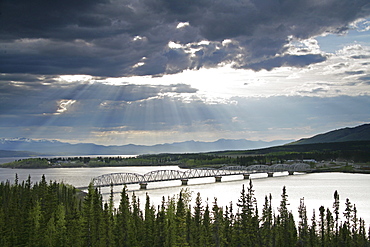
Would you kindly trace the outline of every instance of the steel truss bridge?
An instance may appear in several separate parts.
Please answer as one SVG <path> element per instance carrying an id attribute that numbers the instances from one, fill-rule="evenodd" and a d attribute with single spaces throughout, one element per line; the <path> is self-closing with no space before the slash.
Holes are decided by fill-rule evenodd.
<path id="1" fill-rule="evenodd" d="M 140 184 L 140 189 L 146 189 L 147 183 L 154 182 L 176 180 L 181 180 L 183 185 L 187 185 L 188 179 L 196 178 L 215 177 L 215 182 L 221 182 L 221 178 L 224 176 L 237 175 L 243 175 L 245 179 L 249 179 L 249 174 L 263 173 L 267 173 L 269 177 L 273 177 L 274 172 L 287 172 L 292 175 L 296 172 L 306 172 L 310 171 L 310 167 L 308 164 L 300 163 L 294 164 L 255 165 L 247 166 L 224 166 L 218 169 L 210 168 L 202 168 L 182 170 L 158 170 L 149 172 L 143 175 L 135 173 L 114 173 L 106 174 L 93 178 L 92 182 L 94 187 L 105 187 L 117 185 Z"/>

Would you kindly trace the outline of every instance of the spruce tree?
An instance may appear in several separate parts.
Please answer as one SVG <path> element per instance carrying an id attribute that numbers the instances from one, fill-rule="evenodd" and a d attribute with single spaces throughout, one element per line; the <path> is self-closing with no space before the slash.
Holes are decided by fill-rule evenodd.
<path id="1" fill-rule="evenodd" d="M 4 211 L 2 207 L 0 207 L 0 246 L 8 246 L 7 239 L 6 241 L 5 228 L 5 218 Z M 0 202 L 2 202 L 2 198 L 0 196 Z"/>
<path id="2" fill-rule="evenodd" d="M 77 199 L 71 202 L 70 203 L 68 213 L 66 216 L 67 224 L 67 246 L 84 246 L 82 245 L 83 235 L 82 228 L 83 222 L 81 209 L 80 202 L 81 201 L 76 198 L 74 199 Z"/>
<path id="3" fill-rule="evenodd" d="M 143 224 L 143 217 L 142 212 L 140 209 L 140 201 L 138 197 L 136 197 L 135 193 L 132 194 L 131 207 L 132 210 L 131 215 L 131 220 L 128 222 L 130 223 L 129 230 L 129 238 L 130 246 L 134 247 L 143 245 L 142 244 L 143 238 L 143 233 L 144 229 Z"/>
<path id="4" fill-rule="evenodd" d="M 192 222 L 192 226 L 191 226 L 193 238 L 192 243 L 193 246 L 198 246 L 200 245 L 201 237 L 202 224 L 203 212 L 202 200 L 200 196 L 200 194 L 198 191 L 197 196 L 195 199 L 195 205 L 193 208 L 194 214 L 193 212 Z"/>
<path id="5" fill-rule="evenodd" d="M 110 208 L 108 203 L 104 203 L 104 208 L 103 213 L 101 226 L 102 234 L 102 238 L 101 245 L 104 246 L 114 246 L 113 227 L 114 227 L 113 216 L 113 212 L 111 213 L 109 208 Z"/>
<path id="6" fill-rule="evenodd" d="M 208 203 L 207 201 L 203 216 L 202 225 L 201 238 L 201 242 L 200 246 L 206 247 L 211 246 L 212 246 L 213 241 L 212 237 L 211 222 L 210 212 Z"/>
<path id="7" fill-rule="evenodd" d="M 62 247 L 68 247 L 67 242 L 67 238 L 66 240 L 67 234 L 67 229 L 66 214 L 64 205 L 61 203 L 59 203 L 56 210 L 55 215 L 55 226 L 56 232 L 55 237 L 56 241 L 56 245 L 53 246 Z"/>
<path id="8" fill-rule="evenodd" d="M 240 243 L 250 247 L 253 244 L 257 241 L 258 217 L 255 210 L 256 208 L 256 200 L 254 196 L 254 192 L 253 187 L 252 180 L 250 180 L 249 185 L 246 192 L 243 184 L 240 197 L 237 204 L 240 210 L 239 213 L 238 218 L 240 221 L 238 225 L 240 226 L 239 233 Z"/>
<path id="9" fill-rule="evenodd" d="M 100 228 L 102 220 L 103 213 L 102 198 L 101 194 L 97 189 L 93 187 L 91 182 L 88 189 L 88 193 L 85 197 L 83 204 L 83 210 L 82 214 L 83 220 L 83 229 L 82 227 L 84 245 L 89 246 L 95 246 L 99 245 L 102 240 L 102 232 Z"/>
<path id="10" fill-rule="evenodd" d="M 46 226 L 46 233 L 43 240 L 43 245 L 47 247 L 52 247 L 56 246 L 57 242 L 56 241 L 56 232 L 55 219 L 54 215 L 52 215 L 49 220 Z"/>
<path id="11" fill-rule="evenodd" d="M 187 234 L 186 217 L 187 213 L 186 211 L 188 207 L 187 206 L 186 201 L 183 197 L 185 192 L 181 191 L 178 198 L 176 206 L 175 220 L 176 238 L 176 246 L 188 246 L 187 238 Z"/>
<path id="12" fill-rule="evenodd" d="M 115 228 L 114 230 L 115 242 L 117 246 L 128 247 L 130 247 L 129 236 L 131 216 L 130 213 L 130 205 L 128 196 L 126 190 L 126 186 L 124 186 L 121 193 L 121 197 L 120 202 L 115 219 Z"/>
<path id="13" fill-rule="evenodd" d="M 146 246 L 154 246 L 155 240 L 155 211 L 154 207 L 150 204 L 150 199 L 148 194 L 146 194 L 145 212 L 144 221 L 144 234 L 143 245 Z"/>
<path id="14" fill-rule="evenodd" d="M 193 241 L 192 224 L 192 218 L 191 207 L 192 206 L 188 205 L 188 208 L 186 212 L 186 241 L 190 247 L 191 246 L 192 246 Z"/>
<path id="15" fill-rule="evenodd" d="M 309 231 L 309 246 L 314 247 L 318 246 L 317 231 L 317 227 L 315 211 L 314 209 L 313 212 L 311 220 L 311 225 Z"/>
<path id="16" fill-rule="evenodd" d="M 104 240 L 103 245 L 106 246 L 115 246 L 114 237 L 114 223 L 115 225 L 114 218 L 115 211 L 114 208 L 114 202 L 113 185 L 111 185 L 110 189 L 109 202 L 104 204 L 103 221 L 103 226 L 102 228 L 104 233 L 103 234 Z"/>
<path id="17" fill-rule="evenodd" d="M 352 232 L 353 245 L 358 246 L 359 228 L 358 230 L 359 225 L 358 221 L 357 210 L 355 203 L 353 206 L 353 211 L 351 220 L 352 226 L 351 234 Z"/>
<path id="18" fill-rule="evenodd" d="M 286 188 L 284 185 L 281 197 L 280 206 L 278 209 L 279 215 L 279 216 L 277 224 L 277 242 L 278 246 L 291 246 L 296 244 L 297 238 L 297 233 L 292 213 L 288 210 L 287 206 L 289 205 L 288 200 L 288 196 L 286 192 Z"/>
<path id="19" fill-rule="evenodd" d="M 223 243 L 224 246 L 232 246 L 233 242 L 233 230 L 232 232 L 233 226 L 233 222 L 234 218 L 232 210 L 233 210 L 232 203 L 231 201 L 230 203 L 230 207 L 225 206 L 224 221 L 223 230 L 223 234 L 224 238 Z"/>
<path id="20" fill-rule="evenodd" d="M 164 227 L 165 235 L 165 241 L 164 246 L 168 247 L 177 246 L 177 239 L 176 232 L 177 234 L 176 223 L 176 215 L 175 217 L 176 206 L 175 199 L 173 198 L 168 198 L 165 216 L 165 229 Z"/>
<path id="21" fill-rule="evenodd" d="M 320 206 L 319 210 L 320 214 L 319 215 L 320 219 L 319 223 L 320 221 L 320 238 L 321 246 L 324 247 L 325 245 L 325 210 L 324 206 Z"/>
<path id="22" fill-rule="evenodd" d="M 334 247 L 334 242 L 333 244 L 334 238 L 334 231 L 333 233 L 334 227 L 334 221 L 333 216 L 329 208 L 327 208 L 326 213 L 326 227 L 325 242 L 325 246 L 332 246 Z"/>
<path id="23" fill-rule="evenodd" d="M 339 199 L 339 195 L 337 191 L 337 189 L 334 193 L 333 214 L 334 212 L 335 218 L 334 217 L 335 227 L 335 235 L 334 244 L 337 245 L 339 244 L 339 213 L 340 215 L 339 207 L 340 203 Z"/>
<path id="24" fill-rule="evenodd" d="M 159 247 L 164 246 L 165 244 L 166 236 L 165 238 L 166 230 L 165 232 L 166 226 L 166 216 L 165 199 L 166 198 L 162 197 L 162 201 L 161 206 L 158 206 L 158 209 L 155 222 L 155 241 L 154 246 Z"/>
<path id="25" fill-rule="evenodd" d="M 261 227 L 260 232 L 261 230 L 261 246 L 265 246 L 267 247 L 272 246 L 272 226 L 273 222 L 272 207 L 271 203 L 272 197 L 270 193 L 269 198 L 266 194 L 264 205 L 262 210 Z"/>
<path id="26" fill-rule="evenodd" d="M 31 224 L 29 230 L 29 242 L 31 246 L 37 246 L 33 244 L 35 243 L 40 243 L 41 239 L 43 237 L 41 234 L 41 216 L 42 218 L 41 211 L 41 206 L 39 201 L 36 201 L 32 207 L 29 213 L 29 219 L 31 220 Z"/>
<path id="27" fill-rule="evenodd" d="M 348 198 L 346 198 L 346 202 L 345 203 L 346 207 L 344 212 L 343 214 L 345 218 L 345 222 L 344 222 L 350 230 L 350 228 L 352 215 L 353 211 L 353 207 L 351 202 L 350 202 Z"/>
<path id="28" fill-rule="evenodd" d="M 308 225 L 307 210 L 304 202 L 304 198 L 301 198 L 300 200 L 300 204 L 298 209 L 299 217 L 298 227 L 299 241 L 301 244 L 301 245 L 305 246 L 307 244 L 308 238 Z"/>
<path id="29" fill-rule="evenodd" d="M 213 240 L 215 244 L 216 247 L 224 246 L 224 238 L 223 231 L 222 231 L 224 223 L 223 212 L 222 208 L 220 208 L 217 204 L 217 198 L 215 198 L 214 201 L 212 209 L 213 219 L 212 229 L 213 235 Z"/>
<path id="30" fill-rule="evenodd" d="M 358 246 L 366 246 L 367 242 L 366 231 L 365 227 L 365 223 L 363 219 L 361 217 L 359 220 L 359 233 L 358 242 Z"/>
<path id="31" fill-rule="evenodd" d="M 339 237 L 340 243 L 346 245 L 344 246 L 349 246 L 352 241 L 351 228 L 351 220 L 353 211 L 353 207 L 351 202 L 350 202 L 348 198 L 346 198 L 346 202 L 345 203 L 346 207 L 344 212 L 343 214 L 345 218 L 345 219 L 344 223 L 340 226 L 339 235 Z"/>

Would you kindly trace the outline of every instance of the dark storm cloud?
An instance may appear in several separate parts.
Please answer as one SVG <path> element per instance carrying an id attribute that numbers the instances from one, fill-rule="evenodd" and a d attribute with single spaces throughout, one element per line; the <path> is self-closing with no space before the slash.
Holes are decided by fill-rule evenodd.
<path id="1" fill-rule="evenodd" d="M 303 67 L 313 63 L 316 63 L 325 61 L 327 59 L 323 56 L 318 54 L 310 54 L 308 55 L 286 55 L 279 57 L 275 57 L 271 59 L 267 60 L 265 60 L 262 62 L 254 64 L 249 64 L 251 65 L 247 66 L 255 70 L 259 70 L 263 69 L 270 70 L 276 67 L 286 66 Z"/>
<path id="2" fill-rule="evenodd" d="M 53 80 L 53 77 L 47 78 L 49 77 L 42 76 L 42 80 L 39 75 L 20 74 L 0 74 L 0 83 L 3 82 L 8 82 L 12 81 L 14 82 L 35 83 L 39 83 L 44 82 L 50 79 L 51 80 Z"/>
<path id="3" fill-rule="evenodd" d="M 7 73 L 52 74 L 84 74 L 104 76 L 156 75 L 177 73 L 186 69 L 197 69 L 203 67 L 214 67 L 221 63 L 233 63 L 236 68 L 267 69 L 282 66 L 303 66 L 325 60 L 320 54 L 309 54 L 299 57 L 286 54 L 286 46 L 291 38 L 304 39 L 324 33 L 342 33 L 346 31 L 350 22 L 370 14 L 370 5 L 368 0 L 352 0 L 322 1 L 300 0 L 296 1 L 286 0 L 281 1 L 263 0 L 185 0 L 181 1 L 163 0 L 101 0 L 57 1 L 39 0 L 35 1 L 21 0 L 3 0 L 1 5 L 0 26 L 0 72 Z M 175 42 L 179 47 L 172 48 L 168 47 L 169 42 Z M 180 22 L 189 24 L 178 28 Z M 208 44 L 198 43 L 207 39 Z"/>
<path id="4" fill-rule="evenodd" d="M 38 0 L 34 1 L 20 0 L 3 0 L 1 6 L 1 21 L 5 24 L 1 26 L 2 39 L 35 38 L 57 38 L 58 36 L 65 39 L 69 36 L 71 36 L 71 32 L 65 32 L 73 25 L 79 25 L 80 27 L 84 27 L 83 23 L 90 17 L 90 23 L 95 17 L 95 27 L 101 26 L 96 20 L 101 14 L 95 12 L 96 8 L 98 8 L 99 4 L 108 3 L 108 1 L 97 1 L 81 0 L 77 1 L 71 0 L 56 1 Z M 63 32 L 59 35 L 56 34 L 61 31 Z"/>

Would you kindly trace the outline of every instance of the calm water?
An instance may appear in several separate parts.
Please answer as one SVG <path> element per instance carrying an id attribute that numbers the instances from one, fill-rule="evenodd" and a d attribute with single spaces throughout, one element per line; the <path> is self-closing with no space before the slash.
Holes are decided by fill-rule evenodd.
<path id="1" fill-rule="evenodd" d="M 273 178 L 267 178 L 267 174 L 253 174 L 251 177 L 255 194 L 259 208 L 263 207 L 265 195 L 271 194 L 273 198 L 273 207 L 276 212 L 280 201 L 283 186 L 286 186 L 287 190 L 289 204 L 289 208 L 293 213 L 297 221 L 298 217 L 298 208 L 300 198 L 304 197 L 309 219 L 311 218 L 313 209 L 316 209 L 316 216 L 318 216 L 318 209 L 322 205 L 326 208 L 332 209 L 334 191 L 337 190 L 340 196 L 340 211 L 343 212 L 345 207 L 345 199 L 349 198 L 352 203 L 356 205 L 359 216 L 365 219 L 366 225 L 369 226 L 370 220 L 370 175 L 364 174 L 326 173 L 302 174 L 296 174 L 290 177 L 285 173 L 275 173 Z M 148 193 L 154 205 L 160 205 L 163 197 L 167 198 L 178 194 L 182 189 L 186 188 L 191 191 L 193 200 L 196 196 L 196 192 L 200 192 L 204 206 L 207 201 L 210 206 L 212 205 L 216 196 L 219 206 L 228 206 L 231 202 L 236 203 L 239 198 L 243 183 L 247 188 L 249 180 L 243 180 L 241 175 L 237 176 L 222 177 L 222 183 L 215 183 L 214 178 L 192 179 L 188 181 L 188 186 L 181 186 L 181 181 L 176 181 L 149 183 L 147 190 L 140 190 L 138 185 L 128 185 L 129 194 L 135 193 L 140 199 L 142 205 L 144 205 L 146 192 Z M 4 181 L 8 180 L 13 181 L 16 173 L 20 181 L 26 180 L 29 174 L 33 181 L 39 181 L 44 173 L 47 180 L 62 182 L 71 184 L 77 187 L 83 187 L 87 186 L 93 177 L 109 173 L 126 172 L 133 172 L 141 174 L 154 170 L 171 169 L 181 169 L 175 166 L 159 166 L 155 167 L 142 167 L 68 168 L 40 169 L 10 169 L 0 168 L 0 181 Z M 118 205 L 120 197 L 119 193 L 123 188 L 118 186 L 115 189 L 115 203 Z M 102 193 L 106 199 L 109 195 L 109 188 L 103 188 Z M 233 208 L 235 213 L 236 207 Z"/>

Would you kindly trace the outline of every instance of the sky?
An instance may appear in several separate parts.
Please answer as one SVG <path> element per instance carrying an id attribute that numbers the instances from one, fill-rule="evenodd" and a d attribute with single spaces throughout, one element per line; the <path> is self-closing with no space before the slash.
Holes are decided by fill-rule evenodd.
<path id="1" fill-rule="evenodd" d="M 142 144 L 149 145 L 193 140 L 211 142 L 219 139 L 278 140 L 294 140 L 345 127 L 351 127 L 370 122 L 370 2 L 365 0 L 136 0 L 1 0 L 0 5 L 0 138 L 24 138 L 55 140 L 73 143 L 94 143 L 104 145 Z"/>

